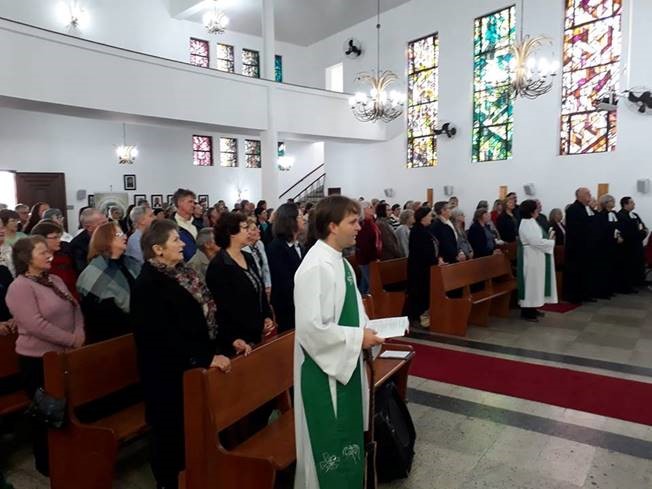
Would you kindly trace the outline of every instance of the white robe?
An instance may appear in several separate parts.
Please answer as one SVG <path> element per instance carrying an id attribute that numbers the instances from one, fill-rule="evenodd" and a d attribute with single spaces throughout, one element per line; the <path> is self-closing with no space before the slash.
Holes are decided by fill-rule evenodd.
<path id="1" fill-rule="evenodd" d="M 324 242 L 319 240 L 306 255 L 295 275 L 294 299 L 296 320 L 294 362 L 294 402 L 297 463 L 294 489 L 319 489 L 319 485 L 303 405 L 301 387 L 301 369 L 304 359 L 303 349 L 329 377 L 330 391 L 335 413 L 337 416 L 336 381 L 345 384 L 349 381 L 357 365 L 361 367 L 362 377 L 363 421 L 366 429 L 368 421 L 368 383 L 361 353 L 364 326 L 368 321 L 360 295 L 356 288 L 359 316 L 359 328 L 338 326 L 344 302 L 346 287 L 342 254 Z M 355 274 L 349 263 L 345 260 L 354 278 Z"/>
<path id="2" fill-rule="evenodd" d="M 523 248 L 523 271 L 525 287 L 524 299 L 518 301 L 521 307 L 540 307 L 546 303 L 558 303 L 556 284 L 554 257 L 555 240 L 544 239 L 541 227 L 534 219 L 523 219 L 520 224 L 519 231 L 519 238 Z M 546 255 L 551 255 L 551 279 L 550 296 L 545 296 L 545 287 Z"/>

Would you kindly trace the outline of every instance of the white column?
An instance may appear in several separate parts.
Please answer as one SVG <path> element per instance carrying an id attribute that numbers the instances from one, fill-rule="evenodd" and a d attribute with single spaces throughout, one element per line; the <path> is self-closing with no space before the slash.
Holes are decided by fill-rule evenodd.
<path id="1" fill-rule="evenodd" d="M 262 199 L 266 200 L 269 207 L 277 208 L 280 192 L 279 185 L 277 148 L 278 142 L 278 134 L 276 128 L 274 114 L 274 87 L 268 87 L 267 96 L 268 94 L 268 113 L 268 121 L 267 130 L 261 133 L 261 142 L 262 164 L 261 175 L 262 183 L 261 187 L 262 195 Z"/>
<path id="2" fill-rule="evenodd" d="M 274 7 L 273 0 L 262 0 L 263 9 L 262 20 L 263 47 L 262 58 L 262 70 L 261 77 L 270 80 L 275 80 L 274 71 L 275 45 Z"/>

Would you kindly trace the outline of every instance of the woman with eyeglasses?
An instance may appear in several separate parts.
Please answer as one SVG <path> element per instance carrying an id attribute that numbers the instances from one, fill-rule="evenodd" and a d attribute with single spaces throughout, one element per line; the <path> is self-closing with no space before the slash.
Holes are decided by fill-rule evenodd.
<path id="1" fill-rule="evenodd" d="M 52 220 L 42 220 L 31 230 L 31 235 L 39 235 L 45 238 L 47 246 L 53 257 L 50 273 L 61 278 L 74 297 L 79 301 L 79 296 L 76 289 L 77 275 L 72 257 L 69 243 L 62 241 L 63 229 L 58 223 Z"/>
<path id="2" fill-rule="evenodd" d="M 89 264 L 79 276 L 76 286 L 81 298 L 81 307 L 85 318 L 87 343 L 94 343 L 132 332 L 133 326 L 130 314 L 130 299 L 135 280 L 139 275 L 141 267 L 140 262 L 125 254 L 127 238 L 117 222 L 110 222 L 100 226 L 94 231 L 90 241 L 88 257 Z"/>
<path id="3" fill-rule="evenodd" d="M 245 214 L 232 212 L 223 215 L 216 228 L 216 243 L 221 249 L 211 262 L 207 271 L 206 281 L 217 305 L 217 321 L 220 333 L 220 340 L 224 345 L 225 351 L 231 350 L 231 354 L 247 353 L 255 345 L 261 342 L 264 336 L 271 335 L 274 331 L 274 325 L 263 279 L 252 255 L 241 250 L 250 244 L 249 225 Z"/>

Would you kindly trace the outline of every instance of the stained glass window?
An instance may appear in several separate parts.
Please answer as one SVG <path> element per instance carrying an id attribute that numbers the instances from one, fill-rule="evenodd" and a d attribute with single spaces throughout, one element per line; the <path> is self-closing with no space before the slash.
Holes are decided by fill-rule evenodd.
<path id="1" fill-rule="evenodd" d="M 260 78 L 260 65 L 259 52 L 257 51 L 246 49 L 242 49 L 242 55 L 243 75 L 256 78 Z"/>
<path id="2" fill-rule="evenodd" d="M 275 55 L 275 63 L 274 67 L 275 75 L 275 81 L 278 82 L 283 82 L 283 67 L 282 56 L 280 55 Z"/>
<path id="3" fill-rule="evenodd" d="M 194 38 L 190 38 L 190 63 L 197 66 L 204 67 L 209 67 L 209 45 L 208 41 L 203 40 Z"/>
<path id="4" fill-rule="evenodd" d="M 614 151 L 616 143 L 617 113 L 596 109 L 597 97 L 608 89 L 618 90 L 619 82 L 619 65 L 621 53 L 621 22 L 622 0 L 566 0 L 566 7 L 562 85 L 561 145 L 560 149 L 561 155 Z"/>
<path id="5" fill-rule="evenodd" d="M 437 122 L 438 100 L 438 57 L 439 47 L 437 33 L 411 42 L 408 45 L 408 141 L 407 168 L 430 167 L 437 164 L 437 148 L 435 132 L 435 127 Z"/>
<path id="6" fill-rule="evenodd" d="M 474 25 L 474 84 L 472 161 L 477 162 L 511 159 L 512 153 L 513 103 L 512 91 L 510 87 L 511 77 L 509 66 L 512 56 L 509 48 L 516 41 L 515 7 L 512 6 L 476 19 Z"/>
<path id="7" fill-rule="evenodd" d="M 279 141 L 277 144 L 277 155 L 278 157 L 282 157 L 285 156 L 286 149 L 285 144 L 284 142 Z"/>
<path id="8" fill-rule="evenodd" d="M 225 167 L 238 167 L 237 148 L 237 138 L 220 138 L 220 166 Z"/>
<path id="9" fill-rule="evenodd" d="M 251 140 L 245 139 L 245 150 L 246 168 L 261 168 L 261 141 L 257 140 Z"/>
<path id="10" fill-rule="evenodd" d="M 210 136 L 193 135 L 193 165 L 198 166 L 213 166 L 212 147 L 212 137 Z"/>
<path id="11" fill-rule="evenodd" d="M 234 48 L 232 45 L 222 44 L 217 43 L 217 70 L 233 73 L 235 71 L 234 62 Z"/>

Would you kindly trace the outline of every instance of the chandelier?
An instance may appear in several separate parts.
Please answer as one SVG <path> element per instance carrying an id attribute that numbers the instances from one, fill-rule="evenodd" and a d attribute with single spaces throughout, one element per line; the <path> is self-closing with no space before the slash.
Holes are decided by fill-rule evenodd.
<path id="1" fill-rule="evenodd" d="M 71 0 L 67 1 L 62 1 L 57 4 L 58 14 L 62 21 L 67 23 L 66 26 L 71 30 L 81 29 L 87 22 L 88 17 L 86 12 L 79 0 Z"/>
<path id="2" fill-rule="evenodd" d="M 123 144 L 116 148 L 116 154 L 118 158 L 118 164 L 133 164 L 139 154 L 137 146 L 133 145 L 126 145 L 126 124 L 123 123 Z"/>
<path id="3" fill-rule="evenodd" d="M 349 100 L 349 104 L 354 115 L 360 122 L 375 122 L 379 120 L 389 122 L 400 116 L 403 112 L 405 104 L 405 95 L 396 90 L 388 90 L 388 87 L 398 80 L 398 76 L 390 70 L 380 71 L 380 0 L 377 1 L 377 69 L 356 75 L 355 81 L 360 84 L 368 84 L 370 88 L 368 93 L 356 92 Z"/>
<path id="4" fill-rule="evenodd" d="M 220 34 L 224 33 L 229 23 L 229 18 L 222 11 L 217 8 L 218 0 L 213 0 L 213 10 L 205 13 L 203 17 L 203 23 L 209 34 Z"/>
<path id="5" fill-rule="evenodd" d="M 510 69 L 512 76 L 511 85 L 514 92 L 517 96 L 534 99 L 549 92 L 552 87 L 553 79 L 557 74 L 560 64 L 556 59 L 549 60 L 537 52 L 546 45 L 552 46 L 552 40 L 545 36 L 523 37 L 523 25 L 524 13 L 523 0 L 520 1 L 521 10 L 520 29 L 519 33 L 520 39 L 511 48 L 512 58 L 510 62 Z"/>

